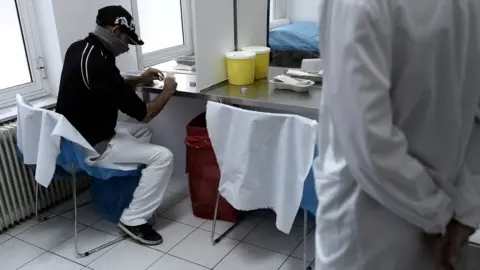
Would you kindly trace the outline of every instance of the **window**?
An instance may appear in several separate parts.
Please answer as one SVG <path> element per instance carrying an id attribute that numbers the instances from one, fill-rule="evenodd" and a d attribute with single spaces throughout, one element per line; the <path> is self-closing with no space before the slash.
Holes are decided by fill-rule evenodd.
<path id="1" fill-rule="evenodd" d="M 143 66 L 147 67 L 171 60 L 175 57 L 192 54 L 193 51 L 191 30 L 190 13 L 190 0 L 132 0 L 133 7 L 136 7 L 136 14 L 140 36 L 146 44 L 140 48 Z"/>
<path id="2" fill-rule="evenodd" d="M 269 2 L 269 20 L 271 21 L 275 19 L 276 19 L 275 12 L 276 14 L 276 9 L 275 11 L 276 5 L 275 5 L 276 0 L 269 0 L 270 4 Z"/>
<path id="3" fill-rule="evenodd" d="M 0 0 L 0 24 L 3 25 L 2 30 L 2 36 L 3 40 L 0 46 L 0 108 L 4 108 L 15 104 L 15 96 L 18 92 L 28 99 L 32 99 L 44 96 L 48 94 L 43 88 L 43 79 L 42 60 L 38 55 L 35 45 L 35 40 L 33 26 L 31 17 L 32 9 L 28 1 L 22 0 Z"/>

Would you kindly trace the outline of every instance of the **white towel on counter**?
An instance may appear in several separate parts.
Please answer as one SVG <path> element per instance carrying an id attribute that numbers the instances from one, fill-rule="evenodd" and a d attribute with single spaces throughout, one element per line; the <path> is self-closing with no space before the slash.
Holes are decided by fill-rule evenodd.
<path id="1" fill-rule="evenodd" d="M 96 166 L 109 169 L 130 171 L 138 168 L 138 164 L 124 164 L 112 163 L 106 158 L 102 158 L 97 152 L 70 123 L 65 117 L 53 111 L 33 107 L 19 95 L 17 95 L 17 106 L 18 110 L 17 145 L 23 156 L 24 163 L 27 165 L 36 165 L 35 176 L 36 181 L 44 187 L 48 187 L 55 173 L 57 156 L 60 154 L 60 146 L 61 138 L 64 138 L 76 144 L 80 147 L 86 158 L 85 162 L 90 166 Z"/>
<path id="2" fill-rule="evenodd" d="M 288 234 L 290 231 L 301 202 L 303 192 L 304 182 L 312 166 L 318 122 L 300 116 L 292 115 L 267 113 L 245 110 L 209 101 L 207 105 L 207 128 L 217 159 L 221 173 L 221 177 L 219 189 L 221 195 L 236 209 L 246 211 L 265 208 L 274 210 L 277 215 L 276 225 L 279 230 Z"/>

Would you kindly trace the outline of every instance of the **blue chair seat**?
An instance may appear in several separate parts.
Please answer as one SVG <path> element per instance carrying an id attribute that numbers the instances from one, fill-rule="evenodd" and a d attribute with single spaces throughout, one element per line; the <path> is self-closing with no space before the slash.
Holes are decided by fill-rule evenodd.
<path id="1" fill-rule="evenodd" d="M 93 180 L 92 188 L 91 192 L 93 201 L 97 210 L 101 213 L 104 218 L 112 222 L 117 223 L 124 209 L 128 207 L 133 197 L 133 193 L 138 185 L 141 175 L 142 166 L 135 170 L 129 171 L 116 170 L 90 166 L 85 163 L 85 156 L 76 144 L 66 139 L 61 139 L 60 153 L 56 161 L 56 169 L 53 179 L 57 181 L 71 179 L 73 171 L 73 163 L 75 166 L 75 172 L 76 176 L 90 176 Z M 17 154 L 23 161 L 23 155 L 17 146 Z M 36 165 L 28 165 L 31 169 L 35 170 Z"/>
<path id="2" fill-rule="evenodd" d="M 309 173 L 306 179 L 304 185 L 304 189 L 300 208 L 307 210 L 311 215 L 316 216 L 316 212 L 318 205 L 318 201 L 315 188 L 315 181 L 314 177 L 313 168 L 312 168 Z M 315 148 L 314 157 L 318 157 L 318 153 L 317 148 Z"/>

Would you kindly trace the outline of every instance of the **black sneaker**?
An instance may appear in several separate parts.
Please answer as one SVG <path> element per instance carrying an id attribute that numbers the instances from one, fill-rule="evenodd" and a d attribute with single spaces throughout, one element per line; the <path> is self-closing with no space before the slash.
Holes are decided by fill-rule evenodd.
<path id="1" fill-rule="evenodd" d="M 129 226 L 125 225 L 120 222 L 118 225 L 120 229 L 121 229 L 127 234 L 137 241 L 146 245 L 157 245 L 162 244 L 163 240 L 162 236 L 155 231 L 151 225 L 147 224 L 145 224 L 137 226 Z"/>
<path id="2" fill-rule="evenodd" d="M 156 215 L 154 212 L 151 218 L 147 220 L 147 224 L 148 224 L 153 227 L 154 225 L 155 227 L 156 221 Z"/>

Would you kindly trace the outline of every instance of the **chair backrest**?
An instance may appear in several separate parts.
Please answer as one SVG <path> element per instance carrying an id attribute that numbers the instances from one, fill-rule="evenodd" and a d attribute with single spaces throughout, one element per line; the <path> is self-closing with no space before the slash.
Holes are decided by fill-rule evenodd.
<path id="1" fill-rule="evenodd" d="M 59 165 L 76 162 L 77 158 L 84 153 L 79 152 L 75 145 L 79 145 L 93 153 L 95 151 L 69 122 L 61 115 L 53 111 L 33 107 L 20 95 L 16 95 L 18 112 L 17 143 L 18 148 L 22 155 L 25 165 L 36 165 L 35 178 L 43 186 L 48 186 L 55 172 L 56 165 Z"/>
<path id="2" fill-rule="evenodd" d="M 317 121 L 296 115 L 260 112 L 243 109 L 213 102 L 209 102 L 207 106 L 207 127 L 209 131 L 218 125 L 220 130 L 222 130 L 222 134 L 210 134 L 210 137 L 220 136 L 223 138 L 212 138 L 212 141 L 223 149 L 228 149 L 232 151 L 228 155 L 237 155 L 234 153 L 243 153 L 246 146 L 252 150 L 259 151 L 270 156 L 272 160 L 282 158 L 274 154 L 280 151 L 287 151 L 291 157 L 292 155 L 305 160 L 299 160 L 300 163 L 312 163 L 314 152 L 314 147 L 311 147 L 311 153 L 297 153 L 300 145 L 315 145 L 318 125 Z M 251 158 L 258 158 L 256 155 Z M 233 151 L 235 149 L 239 151 Z"/>
<path id="3" fill-rule="evenodd" d="M 261 175 L 270 178 L 283 177 L 280 173 L 289 175 L 293 178 L 298 177 L 294 174 L 295 168 L 306 175 L 310 170 L 314 155 L 318 123 L 314 120 L 309 119 L 297 115 L 268 113 L 246 110 L 213 102 L 209 102 L 207 106 L 207 128 L 221 168 L 228 168 L 229 171 L 242 170 L 246 177 L 257 178 Z M 268 166 L 275 166 L 282 171 L 277 171 L 258 167 L 259 163 Z M 235 160 L 242 160 L 245 164 L 241 164 Z"/>
<path id="4" fill-rule="evenodd" d="M 17 94 L 16 98 L 17 100 L 17 121 L 18 125 L 17 130 L 17 146 L 22 153 L 26 164 L 35 164 L 38 158 L 37 155 L 41 147 L 40 139 L 42 132 L 46 131 L 44 127 L 44 119 L 46 114 L 46 110 L 34 107 L 24 99 L 21 95 Z"/>
<path id="5" fill-rule="evenodd" d="M 277 214 L 277 228 L 284 232 L 289 233 L 302 199 L 305 181 L 311 169 L 313 163 L 318 123 L 314 120 L 295 115 L 258 112 L 242 109 L 213 102 L 209 102 L 207 106 L 207 128 L 221 173 L 219 189 L 222 196 L 233 206 L 240 210 L 247 210 L 263 208 L 272 208 Z"/>
<path id="6" fill-rule="evenodd" d="M 136 176 L 140 174 L 140 169 L 136 168 L 124 170 L 117 170 L 98 167 L 88 165 L 85 160 L 87 156 L 99 156 L 95 150 L 65 117 L 53 111 L 33 107 L 19 95 L 17 95 L 18 120 L 17 137 L 17 145 L 24 159 L 24 163 L 28 165 L 36 165 L 37 169 L 35 173 L 35 177 L 38 182 L 46 186 L 50 183 L 55 171 L 56 165 L 60 166 L 66 171 L 72 173 L 72 164 L 76 164 L 76 172 L 83 171 L 96 178 L 101 179 L 109 179 L 113 177 Z"/>

